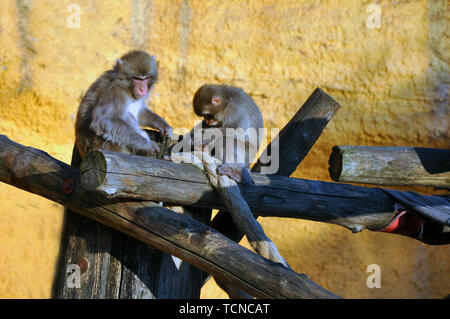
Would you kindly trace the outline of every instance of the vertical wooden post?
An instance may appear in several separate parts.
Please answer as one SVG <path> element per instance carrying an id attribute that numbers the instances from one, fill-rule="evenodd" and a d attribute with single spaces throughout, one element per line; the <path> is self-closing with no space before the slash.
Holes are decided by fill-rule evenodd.
<path id="1" fill-rule="evenodd" d="M 53 298 L 72 299 L 101 299 L 105 298 L 120 299 L 132 299 L 181 298 L 198 299 L 205 275 L 201 270 L 185 262 L 183 262 L 178 270 L 170 255 L 152 248 L 136 240 L 110 228 L 66 209 L 58 264 L 53 286 Z M 74 268 L 79 268 L 81 275 L 80 288 L 76 288 L 70 281 L 74 274 Z M 74 146 L 71 165 L 79 168 L 81 159 L 75 147 Z M 205 215 L 200 214 L 191 214 L 191 217 L 203 222 L 209 222 L 210 215 Z M 167 149 L 167 145 L 162 142 L 161 146 L 162 154 Z"/>

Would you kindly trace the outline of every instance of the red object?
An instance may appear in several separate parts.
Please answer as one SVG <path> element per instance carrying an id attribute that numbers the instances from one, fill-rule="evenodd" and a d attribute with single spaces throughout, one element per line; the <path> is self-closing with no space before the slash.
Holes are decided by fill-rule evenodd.
<path id="1" fill-rule="evenodd" d="M 378 231 L 384 232 L 401 234 L 407 236 L 418 238 L 420 238 L 422 234 L 425 220 L 422 217 L 415 213 L 407 210 L 403 210 L 399 212 L 397 210 L 397 214 L 391 222 L 385 227 Z"/>
<path id="2" fill-rule="evenodd" d="M 81 274 L 85 273 L 87 270 L 89 266 L 89 263 L 87 259 L 83 257 L 78 260 L 77 264 L 80 268 L 80 270 Z"/>
<path id="3" fill-rule="evenodd" d="M 398 214 L 398 210 L 396 215 L 394 218 L 391 222 L 390 224 L 389 224 L 385 227 L 377 231 L 392 233 L 398 226 L 400 217 L 406 214 L 406 210 L 399 212 Z"/>
<path id="4" fill-rule="evenodd" d="M 64 181 L 62 186 L 64 193 L 69 194 L 70 194 L 74 191 L 75 187 L 74 182 L 72 179 L 69 178 L 65 180 Z"/>

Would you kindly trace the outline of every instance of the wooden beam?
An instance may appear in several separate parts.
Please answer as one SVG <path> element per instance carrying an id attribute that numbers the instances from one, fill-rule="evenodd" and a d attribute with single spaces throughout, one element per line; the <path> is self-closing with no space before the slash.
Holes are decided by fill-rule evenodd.
<path id="1" fill-rule="evenodd" d="M 380 185 L 413 186 L 426 186 L 440 188 L 450 188 L 450 149 L 439 149 L 412 147 L 386 147 L 364 146 L 353 146 L 349 145 L 345 146 L 334 146 L 329 161 L 329 170 L 331 178 L 335 181 L 361 183 Z"/>
<path id="2" fill-rule="evenodd" d="M 364 229 L 379 229 L 388 224 L 394 216 L 394 204 L 390 197 L 379 189 L 359 187 L 350 185 L 300 179 L 271 175 L 252 173 L 254 185 L 242 186 L 241 191 L 253 212 L 260 216 L 299 218 L 332 223 L 357 231 Z M 84 188 L 98 193 L 110 199 L 143 200 L 161 201 L 173 205 L 185 205 L 206 208 L 223 209 L 224 205 L 220 197 L 209 184 L 204 172 L 190 164 L 180 163 L 106 151 L 96 151 L 87 155 L 81 166 L 81 183 Z"/>
<path id="3" fill-rule="evenodd" d="M 322 133 L 328 123 L 341 106 L 336 101 L 319 88 L 316 88 L 311 95 L 292 118 L 284 127 L 280 132 L 278 137 L 275 138 L 265 151 L 270 153 L 273 143 L 279 143 L 279 169 L 276 174 L 282 176 L 290 176 L 305 157 Z M 254 172 L 260 172 L 263 167 L 269 165 L 266 163 L 263 164 L 259 158 L 251 170 Z"/>
<path id="4" fill-rule="evenodd" d="M 81 187 L 79 170 L 53 158 L 46 153 L 31 147 L 25 147 L 10 140 L 5 136 L 0 136 L 0 181 L 4 182 L 52 200 L 78 213 L 122 232 L 158 249 L 180 258 L 254 296 L 264 298 L 335 298 L 336 296 L 322 288 L 304 276 L 287 269 L 260 256 L 226 238 L 216 231 L 201 223 L 151 202 L 113 202 L 105 200 Z M 89 284 L 84 279 L 82 274 L 81 285 Z M 89 272 L 89 263 L 82 263 Z"/>

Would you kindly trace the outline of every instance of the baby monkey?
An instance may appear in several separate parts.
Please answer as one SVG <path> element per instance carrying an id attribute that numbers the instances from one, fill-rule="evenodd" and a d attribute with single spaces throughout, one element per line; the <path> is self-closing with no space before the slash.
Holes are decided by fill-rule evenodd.
<path id="1" fill-rule="evenodd" d="M 204 118 L 202 122 L 202 127 L 206 129 L 203 134 L 202 145 L 209 144 L 214 146 L 214 152 L 213 156 L 220 160 L 223 164 L 218 167 L 217 173 L 228 176 L 237 182 L 242 183 L 251 183 L 251 179 L 249 169 L 251 163 L 255 156 L 260 144 L 260 129 L 264 128 L 263 119 L 262 115 L 258 107 L 251 97 L 241 89 L 236 87 L 224 85 L 212 85 L 206 84 L 199 88 L 195 94 L 193 100 L 193 107 L 196 114 Z M 214 128 L 220 130 L 223 140 L 210 138 L 214 133 L 208 134 L 208 130 L 214 132 Z"/>
<path id="2" fill-rule="evenodd" d="M 142 155 L 150 155 L 159 152 L 159 148 L 148 136 L 141 126 L 155 128 L 159 130 L 163 136 L 170 137 L 172 129 L 161 117 L 151 111 L 146 107 L 145 102 L 153 86 L 157 80 L 158 72 L 155 57 L 143 51 L 131 51 L 117 60 L 113 69 L 107 71 L 96 80 L 90 87 L 81 102 L 78 110 L 75 128 L 76 144 L 78 150 L 82 158 L 89 151 L 100 149 Z"/>

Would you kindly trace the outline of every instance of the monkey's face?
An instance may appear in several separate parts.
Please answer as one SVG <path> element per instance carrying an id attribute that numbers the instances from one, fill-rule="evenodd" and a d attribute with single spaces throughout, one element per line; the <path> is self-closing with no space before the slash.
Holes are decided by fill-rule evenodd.
<path id="1" fill-rule="evenodd" d="M 115 67 L 127 82 L 133 98 L 138 99 L 147 96 L 152 87 L 157 80 L 157 65 L 155 57 L 150 55 L 143 51 L 132 51 L 119 59 Z"/>
<path id="2" fill-rule="evenodd" d="M 224 98 L 222 93 L 217 87 L 209 85 L 205 85 L 198 89 L 194 96 L 193 102 L 194 112 L 199 116 L 204 117 L 204 124 L 209 127 L 222 127 L 224 117 L 223 112 L 226 106 L 227 102 Z"/>
<path id="3" fill-rule="evenodd" d="M 152 82 L 152 78 L 149 74 L 148 76 L 134 76 L 132 79 L 132 84 L 133 84 L 132 88 L 133 94 L 136 98 L 137 99 L 139 99 L 147 95 L 150 88 L 151 88 Z"/>
<path id="4" fill-rule="evenodd" d="M 208 101 L 209 103 L 204 104 L 197 108 L 196 113 L 204 118 L 204 123 L 209 127 L 222 127 L 223 117 L 224 102 L 222 97 L 218 96 L 214 96 Z"/>

